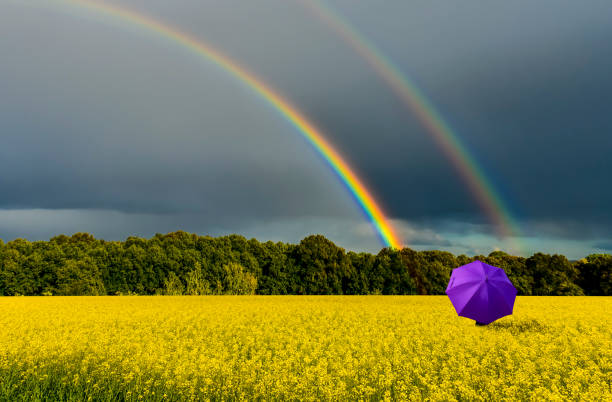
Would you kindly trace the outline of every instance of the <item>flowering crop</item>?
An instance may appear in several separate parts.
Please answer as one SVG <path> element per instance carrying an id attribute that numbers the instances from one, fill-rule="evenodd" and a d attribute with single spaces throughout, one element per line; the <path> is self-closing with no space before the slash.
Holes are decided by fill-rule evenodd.
<path id="1" fill-rule="evenodd" d="M 445 296 L 137 296 L 131 297 L 0 297 L 0 400 L 122 400 L 292 399 L 305 400 L 481 400 L 554 399 L 611 400 L 612 361 L 612 297 L 518 297 L 513 315 L 481 328 L 458 316 Z"/>

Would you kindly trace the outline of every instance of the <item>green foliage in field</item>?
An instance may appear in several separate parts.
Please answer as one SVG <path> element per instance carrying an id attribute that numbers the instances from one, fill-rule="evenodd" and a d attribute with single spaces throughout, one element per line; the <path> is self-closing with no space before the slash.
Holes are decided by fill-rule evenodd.
<path id="1" fill-rule="evenodd" d="M 562 255 L 536 254 L 528 258 L 512 256 L 498 250 L 487 256 L 455 256 L 449 252 L 383 249 L 377 254 L 347 252 L 321 235 L 305 237 L 298 245 L 249 240 L 237 235 L 215 238 L 177 232 L 146 239 L 131 237 L 122 242 L 99 240 L 88 234 L 79 233 L 69 237 L 62 235 L 47 241 L 30 242 L 22 239 L 0 244 L 0 295 L 38 295 L 165 294 L 169 295 L 246 294 L 381 294 L 394 295 L 417 294 L 443 294 L 452 269 L 477 259 L 504 269 L 521 295 L 611 295 L 612 255 L 593 255 L 572 264 Z"/>

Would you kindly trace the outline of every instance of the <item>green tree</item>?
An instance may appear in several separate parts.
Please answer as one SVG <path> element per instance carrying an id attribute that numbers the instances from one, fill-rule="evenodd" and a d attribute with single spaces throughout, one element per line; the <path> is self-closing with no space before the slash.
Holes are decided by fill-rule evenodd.
<path id="1" fill-rule="evenodd" d="M 203 276 L 200 263 L 196 262 L 194 269 L 188 272 L 186 278 L 186 295 L 206 295 L 211 294 L 210 284 Z"/>
<path id="2" fill-rule="evenodd" d="M 378 254 L 375 259 L 374 266 L 372 270 L 371 287 L 370 293 L 376 294 L 380 293 L 388 295 L 404 295 L 417 293 L 416 282 L 410 274 L 408 267 L 405 264 L 402 257 L 401 251 L 390 248 L 384 248 Z"/>
<path id="3" fill-rule="evenodd" d="M 425 274 L 422 269 L 424 261 L 423 256 L 418 252 L 409 248 L 403 248 L 400 252 L 402 262 L 411 278 L 413 279 L 416 289 L 416 293 L 422 295 L 431 293 L 431 289 L 428 289 Z"/>
<path id="4" fill-rule="evenodd" d="M 27 272 L 24 268 L 25 257 L 21 255 L 17 249 L 7 247 L 2 256 L 2 260 L 0 263 L 0 293 L 3 295 L 10 295 L 29 294 L 34 290 L 33 281 L 29 276 Z"/>
<path id="5" fill-rule="evenodd" d="M 224 273 L 222 283 L 223 294 L 236 295 L 254 295 L 257 287 L 257 278 L 251 273 L 246 271 L 242 265 L 235 263 L 231 263 L 223 266 L 223 271 Z"/>
<path id="6" fill-rule="evenodd" d="M 454 256 L 447 252 L 382 249 L 378 254 L 346 252 L 325 237 L 318 235 L 305 237 L 298 245 L 248 240 L 238 234 L 216 238 L 180 232 L 156 235 L 149 239 L 130 237 L 123 242 L 98 240 L 88 233 L 78 233 L 71 236 L 59 235 L 48 241 L 30 242 L 20 238 L 7 243 L 0 242 L 0 295 L 81 294 L 143 294 L 166 293 L 170 294 L 237 293 L 280 294 L 410 294 L 414 293 L 443 294 L 451 269 L 478 259 L 504 269 L 520 294 L 540 294 L 545 295 L 572 294 L 609 295 L 611 291 L 610 280 L 612 256 L 601 254 L 589 256 L 573 264 L 561 255 L 552 256 L 539 253 L 527 259 L 496 251 L 486 256 Z M 237 263 L 243 270 L 231 268 Z"/>
<path id="7" fill-rule="evenodd" d="M 168 276 L 164 282 L 164 295 L 184 295 L 185 288 L 180 278 L 172 271 L 168 275 Z"/>
<path id="8" fill-rule="evenodd" d="M 582 290 L 575 282 L 578 278 L 578 270 L 563 255 L 549 255 L 541 253 L 537 253 L 526 260 L 526 267 L 533 275 L 534 281 L 532 295 L 579 295 L 583 294 Z"/>
<path id="9" fill-rule="evenodd" d="M 377 258 L 369 253 L 356 253 L 351 251 L 346 254 L 351 268 L 352 275 L 348 278 L 345 290 L 345 294 L 357 295 L 360 294 L 370 294 L 372 271 Z"/>
<path id="10" fill-rule="evenodd" d="M 304 238 L 293 251 L 293 256 L 294 264 L 298 269 L 299 281 L 305 294 L 343 294 L 343 287 L 348 281 L 350 274 L 350 263 L 343 250 L 332 242 L 321 235 L 315 235 Z"/>
<path id="11" fill-rule="evenodd" d="M 60 295 L 105 295 L 106 291 L 98 268 L 89 256 L 79 260 L 68 259 L 59 267 L 56 273 L 57 281 L 56 288 L 53 294 Z"/>
<path id="12" fill-rule="evenodd" d="M 577 282 L 587 295 L 595 295 L 599 296 L 612 294 L 612 255 L 606 254 L 592 254 L 577 262 L 575 266 L 579 272 L 579 276 Z"/>

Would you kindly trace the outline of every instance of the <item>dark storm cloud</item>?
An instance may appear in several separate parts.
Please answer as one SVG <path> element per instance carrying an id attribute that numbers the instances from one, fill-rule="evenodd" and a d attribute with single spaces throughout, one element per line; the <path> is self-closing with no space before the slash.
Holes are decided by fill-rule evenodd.
<path id="1" fill-rule="evenodd" d="M 5 190 L 0 201 L 1 208 L 94 209 L 156 213 L 199 212 L 215 223 L 237 219 L 319 215 L 337 217 L 355 212 L 345 206 L 350 199 L 334 177 L 304 140 L 255 95 L 220 70 L 181 50 L 145 36 L 117 30 L 103 24 L 90 26 L 91 22 L 50 14 L 34 14 L 26 20 L 26 26 L 37 27 L 35 33 L 23 28 L 27 53 L 6 43 L 5 54 L 9 62 L 0 65 L 4 91 L 0 100 L 4 146 L 0 150 L 0 185 Z M 19 29 L 19 23 L 8 21 L 3 30 L 13 32 Z"/>
<path id="2" fill-rule="evenodd" d="M 612 104 L 612 80 L 608 77 L 612 66 L 612 54 L 608 50 L 612 28 L 608 23 L 612 10 L 607 2 L 589 2 L 589 7 L 571 2 L 514 2 L 496 6 L 473 2 L 456 6 L 416 6 L 412 3 L 404 3 L 404 12 L 385 14 L 385 29 L 375 29 L 381 14 L 360 14 L 346 2 L 343 9 L 364 26 L 398 62 L 401 69 L 410 73 L 430 96 L 470 150 L 519 219 L 528 222 L 555 222 L 559 231 L 566 225 L 576 230 L 564 230 L 564 236 L 580 238 L 592 232 L 612 233 L 612 186 L 606 185 L 611 172 L 612 120 L 609 109 Z M 383 102 L 380 113 L 375 106 L 361 108 L 385 119 L 378 132 L 373 129 L 377 121 L 365 123 L 365 131 L 376 135 L 373 156 L 358 165 L 363 169 L 366 165 L 368 176 L 379 194 L 383 194 L 395 216 L 414 221 L 446 216 L 478 222 L 483 219 L 473 197 L 464 190 L 465 184 L 436 147 L 431 145 L 429 136 L 407 111 L 403 122 L 396 122 L 389 127 L 391 108 Z M 351 128 L 346 119 L 332 121 L 337 127 L 334 132 L 350 132 Z M 373 93 L 369 82 L 363 85 L 366 93 Z M 344 115 L 359 115 L 356 107 Z M 388 9 L 403 7 L 386 3 Z M 532 234 L 553 235 L 553 231 Z M 384 153 L 385 164 L 378 163 Z"/>
<path id="3" fill-rule="evenodd" d="M 268 239 L 300 239 L 298 233 L 325 232 L 345 246 L 372 250 L 379 246 L 375 236 L 339 181 L 299 134 L 251 91 L 214 66 L 157 37 L 96 16 L 0 1 L 0 181 L 3 237 L 53 234 L 55 227 L 67 231 L 86 230 L 113 237 L 180 229 L 214 233 L 239 232 Z M 337 1 L 332 4 L 408 73 L 431 98 L 479 162 L 522 225 L 531 245 L 561 252 L 565 246 L 577 256 L 612 237 L 612 186 L 607 185 L 612 167 L 612 118 L 609 111 L 612 100 L 612 54 L 609 50 L 611 8 L 607 2 L 550 2 L 462 3 Z M 488 235 L 495 232 L 454 167 L 419 122 L 354 51 L 296 1 L 179 1 L 116 1 L 169 22 L 223 50 L 278 89 L 318 125 L 362 177 L 414 247 L 483 252 L 505 244 Z M 35 219 L 47 221 L 47 229 L 35 229 Z"/>

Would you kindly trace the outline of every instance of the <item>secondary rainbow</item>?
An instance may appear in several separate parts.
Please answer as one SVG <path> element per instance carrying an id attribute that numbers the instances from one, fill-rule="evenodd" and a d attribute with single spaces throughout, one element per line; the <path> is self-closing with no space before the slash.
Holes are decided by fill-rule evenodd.
<path id="1" fill-rule="evenodd" d="M 325 160 L 345 185 L 368 218 L 382 242 L 386 246 L 401 249 L 402 243 L 372 195 L 336 149 L 330 143 L 313 123 L 308 120 L 299 110 L 267 84 L 239 64 L 199 39 L 150 17 L 119 6 L 87 0 L 59 0 L 51 3 L 56 5 L 66 4 L 107 16 L 143 29 L 170 40 L 187 50 L 212 62 L 245 84 L 266 101 L 300 132 L 303 136 Z"/>
<path id="2" fill-rule="evenodd" d="M 511 239 L 520 235 L 520 229 L 518 224 L 486 175 L 475 159 L 461 142 L 457 133 L 453 131 L 433 105 L 412 81 L 395 66 L 393 62 L 380 51 L 376 45 L 358 31 L 354 27 L 327 4 L 319 0 L 302 0 L 301 3 L 313 14 L 331 28 L 367 62 L 387 84 L 401 101 L 415 114 L 459 172 L 481 208 L 495 226 L 500 236 Z M 513 239 L 516 247 L 519 251 L 524 248 Z"/>

